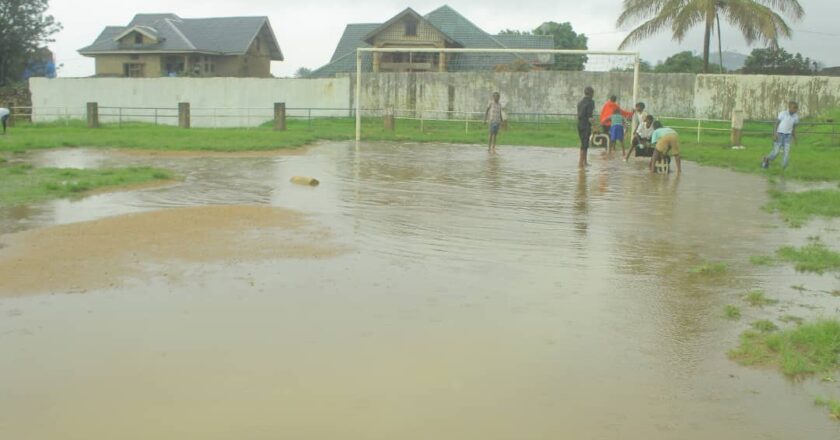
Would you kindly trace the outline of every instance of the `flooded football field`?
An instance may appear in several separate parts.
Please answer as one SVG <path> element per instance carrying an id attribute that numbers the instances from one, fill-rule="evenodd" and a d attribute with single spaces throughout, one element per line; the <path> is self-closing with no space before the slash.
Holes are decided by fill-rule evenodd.
<path id="1" fill-rule="evenodd" d="M 11 439 L 560 439 L 838 439 L 840 426 L 812 404 L 817 394 L 840 397 L 838 383 L 789 380 L 775 370 L 742 368 L 725 355 L 751 321 L 790 314 L 806 318 L 837 316 L 840 299 L 824 293 L 840 286 L 837 276 L 797 274 L 790 266 L 751 266 L 749 259 L 818 234 L 829 246 L 840 246 L 837 222 L 815 221 L 804 229 L 791 229 L 761 208 L 767 201 L 767 179 L 686 163 L 682 176 L 648 175 L 644 161 L 626 163 L 591 152 L 591 168 L 577 171 L 577 149 L 503 148 L 493 157 L 480 146 L 325 143 L 293 155 L 157 155 L 86 149 L 39 152 L 25 158 L 38 166 L 95 167 L 147 165 L 174 170 L 183 180 L 170 186 L 102 194 L 0 210 L 0 436 Z M 744 305 L 742 295 L 755 287 L 781 302 L 759 309 Z M 709 277 L 691 269 L 710 262 L 727 264 L 726 273 Z M 722 316 L 725 304 L 743 305 L 744 318 L 733 323 Z M 319 187 L 295 186 L 288 181 L 294 174 L 319 178 Z"/>

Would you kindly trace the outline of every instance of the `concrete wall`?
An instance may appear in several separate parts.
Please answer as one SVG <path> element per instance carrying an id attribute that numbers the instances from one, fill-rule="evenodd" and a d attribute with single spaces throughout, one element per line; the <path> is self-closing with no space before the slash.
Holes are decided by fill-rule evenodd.
<path id="1" fill-rule="evenodd" d="M 33 78 L 30 82 L 36 122 L 57 118 L 55 108 L 68 108 L 66 115 L 82 118 L 86 102 L 97 102 L 104 107 L 155 107 L 176 108 L 179 101 L 192 103 L 193 126 L 254 126 L 271 119 L 273 102 L 286 102 L 288 107 L 351 109 L 353 105 L 355 81 L 351 76 L 329 79 L 187 78 L 122 79 L 116 78 L 54 79 Z M 468 73 L 368 73 L 363 76 L 362 103 L 366 115 L 373 116 L 385 109 L 404 111 L 397 116 L 421 116 L 431 119 L 478 117 L 485 109 L 493 91 L 501 91 L 506 113 L 556 113 L 573 116 L 584 87 L 591 84 L 596 90 L 595 100 L 598 109 L 611 93 L 617 95 L 622 106 L 632 107 L 632 74 L 623 72 L 556 72 L 542 71 L 523 73 L 472 72 Z M 639 99 L 646 102 L 651 113 L 660 116 L 728 119 L 736 106 L 744 109 L 750 119 L 773 119 L 790 99 L 798 100 L 805 116 L 840 105 L 840 78 L 737 75 L 641 74 Z M 148 111 L 124 111 L 124 120 L 152 121 Z M 316 111 L 313 116 L 349 116 L 348 110 Z M 174 118 L 160 118 L 158 122 L 176 123 Z M 107 123 L 116 119 L 106 116 L 101 119 Z"/>
<path id="2" fill-rule="evenodd" d="M 748 119 L 774 119 L 790 100 L 798 101 L 803 115 L 817 114 L 829 108 L 840 106 L 840 77 L 782 76 L 752 75 L 697 75 L 694 98 L 696 114 L 701 117 L 714 118 L 728 118 L 735 107 L 745 110 Z"/>
<path id="3" fill-rule="evenodd" d="M 574 115 L 578 101 L 582 98 L 584 86 L 591 85 L 596 91 L 595 99 L 598 107 L 611 95 L 617 95 L 622 106 L 630 109 L 633 105 L 633 74 L 623 72 L 573 72 L 539 71 L 526 73 L 514 72 L 497 73 L 491 72 L 395 74 L 391 73 L 367 74 L 363 77 L 362 94 L 363 107 L 369 108 L 405 110 L 431 118 L 442 117 L 446 111 L 455 112 L 454 118 L 463 118 L 465 112 L 484 112 L 493 91 L 501 91 L 503 107 L 509 113 L 554 113 Z M 693 104 L 695 75 L 687 74 L 675 74 L 661 75 L 643 74 L 640 79 L 639 99 L 645 102 L 654 114 L 689 116 L 694 114 Z"/>
<path id="4" fill-rule="evenodd" d="M 191 102 L 192 125 L 198 127 L 231 126 L 256 126 L 272 119 L 274 102 L 283 102 L 287 104 L 289 116 L 305 116 L 306 112 L 295 112 L 292 108 L 349 108 L 350 87 L 348 78 L 318 79 L 199 78 L 153 78 L 147 79 L 107 78 L 53 79 L 31 78 L 30 83 L 35 122 L 42 122 L 57 119 L 64 108 L 71 117 L 83 117 L 86 102 L 98 102 L 101 107 L 153 107 L 173 109 L 168 111 L 158 110 L 158 122 L 176 125 L 178 120 L 170 116 L 176 115 L 177 102 Z M 124 109 L 122 113 L 123 120 L 152 122 L 154 111 Z M 348 116 L 348 110 L 338 111 L 318 111 L 312 116 Z M 101 109 L 100 114 L 117 115 L 117 109 Z M 102 116 L 102 122 L 114 122 L 118 118 L 114 116 Z"/>

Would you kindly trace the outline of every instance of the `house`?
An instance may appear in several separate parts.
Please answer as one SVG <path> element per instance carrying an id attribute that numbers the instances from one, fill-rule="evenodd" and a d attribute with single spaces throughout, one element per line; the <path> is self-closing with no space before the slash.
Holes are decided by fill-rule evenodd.
<path id="1" fill-rule="evenodd" d="M 313 72 L 312 77 L 327 77 L 356 72 L 356 49 L 372 47 L 381 48 L 396 47 L 425 48 L 536 49 L 555 49 L 552 36 L 524 35 L 492 35 L 479 28 L 449 6 L 444 5 L 424 16 L 409 8 L 383 23 L 367 24 L 348 24 L 329 63 Z M 410 53 L 400 52 L 388 53 L 376 53 L 363 59 L 365 71 L 382 72 L 446 72 L 492 70 L 519 62 L 545 67 L 553 63 L 553 58 L 549 55 L 458 53 Z"/>
<path id="2" fill-rule="evenodd" d="M 161 14 L 137 14 L 127 26 L 107 26 L 92 45 L 79 50 L 81 55 L 96 58 L 96 76 L 111 77 L 152 77 L 185 75 L 219 77 L 270 77 L 270 61 L 283 61 L 283 55 L 267 17 L 228 17 L 185 19 L 169 13 Z"/>

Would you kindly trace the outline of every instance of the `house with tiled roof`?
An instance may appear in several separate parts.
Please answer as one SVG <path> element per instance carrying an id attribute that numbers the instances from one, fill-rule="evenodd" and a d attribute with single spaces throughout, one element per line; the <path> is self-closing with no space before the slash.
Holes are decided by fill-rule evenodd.
<path id="1" fill-rule="evenodd" d="M 393 47 L 441 48 L 522 49 L 554 49 L 552 36 L 532 35 L 491 35 L 478 27 L 452 8 L 445 5 L 423 16 L 409 8 L 383 23 L 348 24 L 329 63 L 313 72 L 313 77 L 326 77 L 356 72 L 356 49 L 369 47 L 384 48 Z M 523 60 L 531 65 L 547 67 L 552 64 L 553 58 L 549 55 L 458 53 L 424 53 L 386 52 L 373 54 L 363 58 L 363 70 L 377 72 L 449 72 L 491 70 Z"/>
<path id="2" fill-rule="evenodd" d="M 283 55 L 267 17 L 229 17 L 184 19 L 174 14 L 161 14 L 137 14 L 127 26 L 107 26 L 92 44 L 79 50 L 81 55 L 96 58 L 96 76 L 111 77 L 151 77 L 188 75 L 197 76 L 248 77 L 270 77 L 270 61 L 283 61 Z"/>

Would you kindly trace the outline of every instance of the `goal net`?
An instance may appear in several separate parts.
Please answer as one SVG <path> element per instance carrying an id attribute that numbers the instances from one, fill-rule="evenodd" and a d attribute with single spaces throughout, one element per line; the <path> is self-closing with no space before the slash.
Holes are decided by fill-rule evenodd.
<path id="1" fill-rule="evenodd" d="M 558 125 L 572 125 L 576 123 L 576 107 L 586 85 L 595 88 L 596 111 L 609 96 L 616 96 L 621 107 L 629 110 L 638 99 L 639 67 L 638 53 L 565 50 L 505 49 L 393 48 L 359 48 L 356 55 L 356 75 L 354 79 L 354 102 L 357 140 L 396 137 L 400 135 L 446 133 L 449 138 L 478 138 L 485 118 L 485 112 L 494 92 L 499 92 L 505 124 L 502 129 L 525 128 L 559 129 Z"/>

